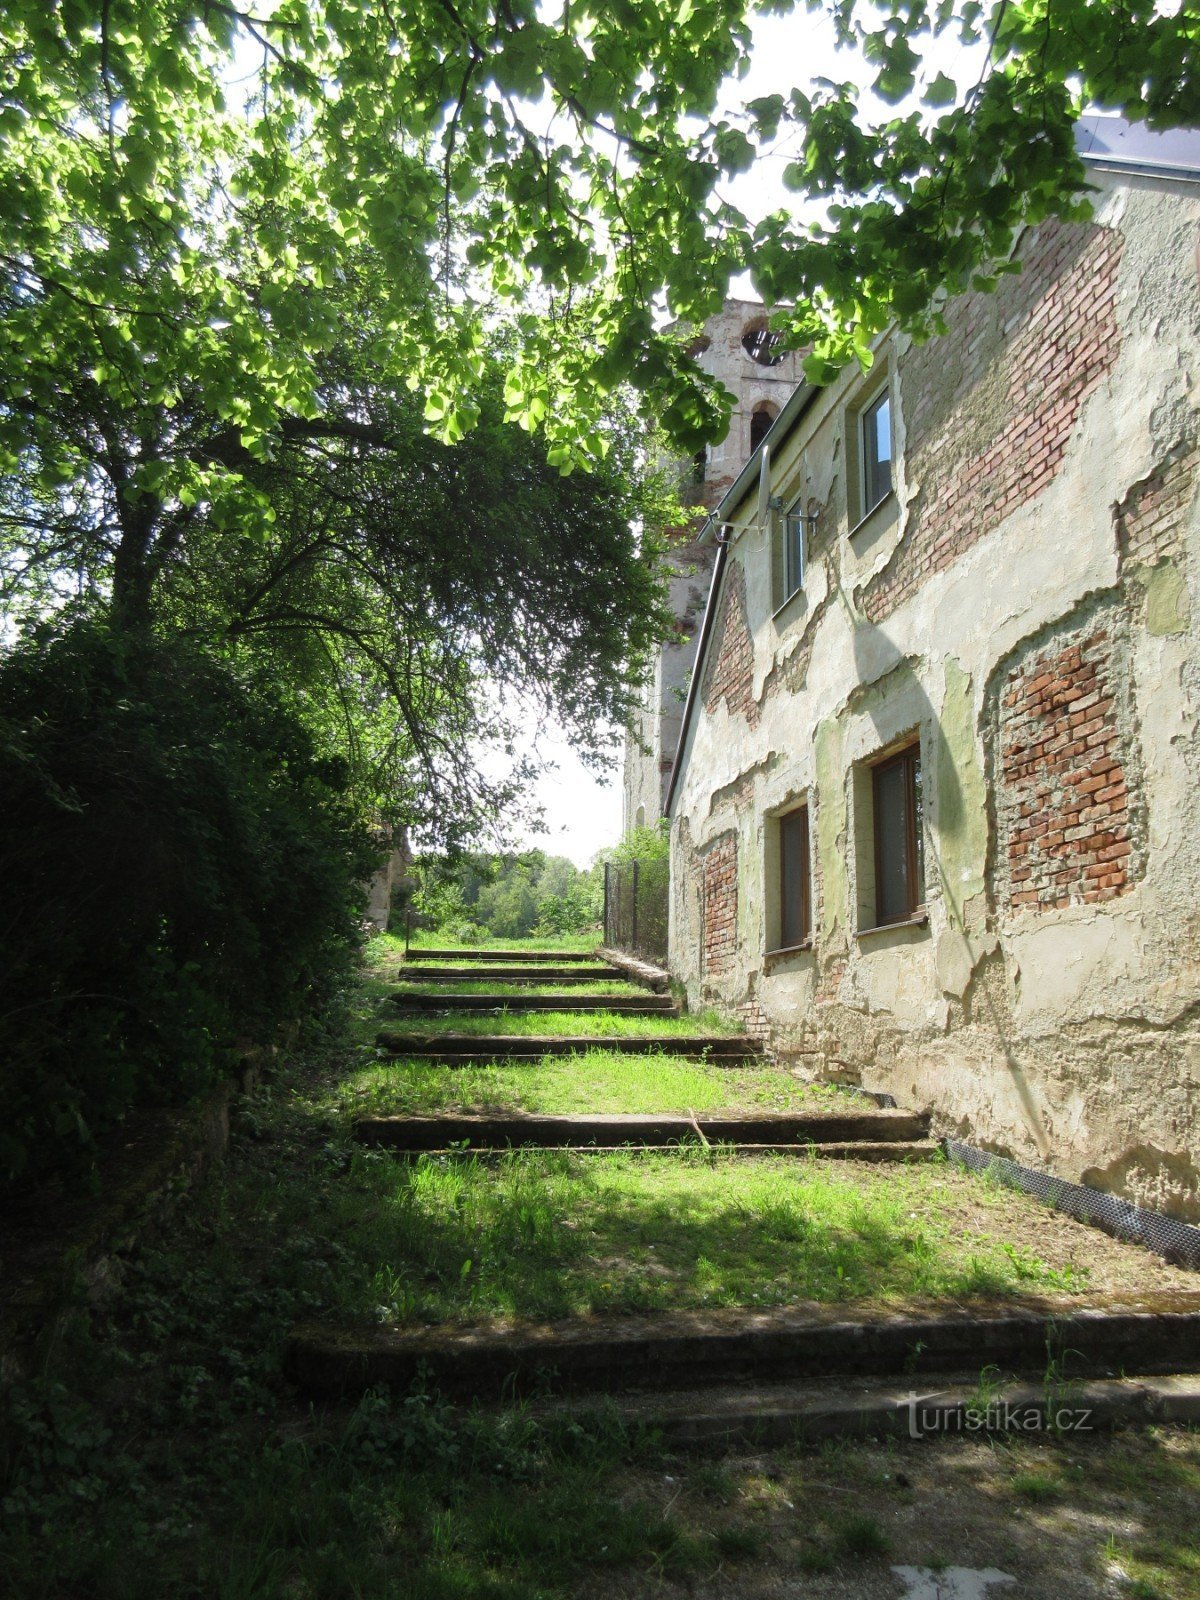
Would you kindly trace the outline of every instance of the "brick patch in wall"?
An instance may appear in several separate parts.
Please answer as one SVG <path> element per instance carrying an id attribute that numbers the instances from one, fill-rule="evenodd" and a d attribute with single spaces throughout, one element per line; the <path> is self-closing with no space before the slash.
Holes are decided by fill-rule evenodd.
<path id="1" fill-rule="evenodd" d="M 718 836 L 700 855 L 700 869 L 702 877 L 702 972 L 708 976 L 727 972 L 735 963 L 737 951 L 738 884 L 737 879 L 737 835 L 731 830 Z"/>
<path id="2" fill-rule="evenodd" d="M 1115 308 L 1118 269 L 1124 245 L 1121 233 L 1094 225 L 1067 225 L 1053 221 L 1042 226 L 1022 253 L 1023 273 L 1004 282 L 994 295 L 969 294 L 948 309 L 949 331 L 905 359 L 901 369 L 901 397 L 906 426 L 907 476 L 918 488 L 902 542 L 888 564 L 863 590 L 862 608 L 873 623 L 891 614 L 934 574 L 944 570 L 1046 488 L 1058 472 L 1083 405 L 1115 364 L 1122 341 Z"/>
<path id="3" fill-rule="evenodd" d="M 712 715 L 723 700 L 731 714 L 743 714 L 752 727 L 758 723 L 760 713 L 753 696 L 753 644 L 747 621 L 745 577 L 740 562 L 730 558 L 725 570 L 717 620 L 708 650 L 703 682 L 703 698 L 706 711 Z"/>
<path id="4" fill-rule="evenodd" d="M 1136 858 L 1132 818 L 1130 754 L 1123 730 L 1124 661 L 1114 615 L 1109 615 L 1028 653 L 1001 681 L 993 761 L 997 830 L 994 891 L 1001 912 L 1037 912 L 1111 900 L 1132 888 Z"/>
<path id="5" fill-rule="evenodd" d="M 1200 463 L 1200 450 L 1193 447 L 1184 449 L 1159 463 L 1149 475 L 1131 488 L 1122 502 L 1114 508 L 1114 519 L 1119 551 L 1123 559 L 1151 565 L 1176 553 L 1182 545 L 1187 517 L 1195 496 L 1197 467 Z"/>
<path id="6" fill-rule="evenodd" d="M 738 1008 L 743 1025 L 743 1031 L 752 1038 L 765 1043 L 771 1038 L 771 1027 L 764 1009 L 756 999 L 744 1003 Z"/>

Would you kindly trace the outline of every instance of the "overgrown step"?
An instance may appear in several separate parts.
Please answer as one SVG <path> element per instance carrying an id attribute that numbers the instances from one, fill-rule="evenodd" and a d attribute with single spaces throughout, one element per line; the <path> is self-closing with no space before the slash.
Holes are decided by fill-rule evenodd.
<path id="1" fill-rule="evenodd" d="M 375 1036 L 380 1047 L 396 1055 L 418 1056 L 449 1065 L 579 1053 L 597 1049 L 628 1055 L 665 1054 L 692 1060 L 705 1060 L 714 1065 L 735 1065 L 762 1055 L 762 1043 L 746 1036 L 715 1036 L 678 1034 L 645 1036 L 609 1035 L 477 1035 L 446 1033 L 408 1033 L 383 1030 Z"/>
<path id="2" fill-rule="evenodd" d="M 528 967 L 501 969 L 494 967 L 401 967 L 398 975 L 403 980 L 422 982 L 486 982 L 497 983 L 528 982 L 541 984 L 552 983 L 584 983 L 626 981 L 623 975 L 605 964 L 570 968 Z"/>
<path id="3" fill-rule="evenodd" d="M 405 951 L 406 962 L 443 961 L 469 961 L 479 963 L 504 963 L 553 966 L 594 963 L 597 959 L 595 951 L 545 951 L 467 948 L 413 948 Z"/>
<path id="4" fill-rule="evenodd" d="M 652 1014 L 679 1017 L 683 1008 L 668 995 L 610 995 L 606 996 L 481 994 L 448 992 L 426 995 L 397 993 L 388 998 L 402 1011 L 417 1013 L 453 1011 L 480 1012 L 573 1012 L 586 1013 Z"/>
<path id="5" fill-rule="evenodd" d="M 756 1312 L 716 1309 L 640 1318 L 588 1318 L 551 1323 L 408 1329 L 306 1325 L 293 1330 L 284 1355 L 289 1374 L 310 1392 L 337 1394 L 388 1384 L 403 1393 L 419 1375 L 447 1394 L 485 1399 L 530 1392 L 619 1393 L 639 1389 L 663 1390 L 749 1380 L 760 1382 L 861 1375 L 904 1376 L 915 1391 L 924 1388 L 919 1374 L 973 1376 L 992 1365 L 1007 1374 L 1043 1376 L 1050 1362 L 1067 1362 L 1070 1376 L 1200 1372 L 1200 1294 L 1172 1292 L 1083 1308 L 1070 1296 L 1048 1296 L 996 1309 L 901 1310 L 808 1306 Z"/>
<path id="6" fill-rule="evenodd" d="M 801 1152 L 813 1147 L 845 1145 L 853 1154 L 856 1141 L 884 1145 L 925 1140 L 926 1118 L 904 1111 L 785 1113 L 695 1117 L 675 1114 L 534 1114 L 530 1113 L 370 1116 L 355 1123 L 355 1136 L 361 1141 L 412 1153 L 466 1146 L 472 1150 L 502 1150 L 507 1148 L 576 1149 L 660 1148 L 698 1139 L 717 1144 Z"/>
<path id="7" fill-rule="evenodd" d="M 809 1144 L 774 1144 L 742 1143 L 714 1146 L 714 1150 L 740 1158 L 765 1157 L 792 1157 L 825 1161 L 850 1160 L 877 1165 L 939 1162 L 945 1160 L 943 1146 L 930 1138 L 916 1141 L 866 1142 L 858 1141 Z M 392 1152 L 401 1160 L 425 1156 L 451 1159 L 466 1156 L 484 1162 L 495 1162 L 512 1153 L 514 1146 L 463 1147 L 460 1143 L 420 1151 L 400 1149 Z M 631 1156 L 662 1153 L 664 1149 L 701 1148 L 694 1142 L 668 1146 L 662 1144 L 586 1145 L 565 1145 L 552 1147 L 559 1153 L 580 1156 L 620 1153 Z"/>
<path id="8" fill-rule="evenodd" d="M 839 1378 L 767 1383 L 749 1382 L 602 1397 L 603 1415 L 610 1421 L 615 1413 L 631 1432 L 646 1428 L 677 1448 L 770 1447 L 801 1439 L 809 1441 L 848 1436 L 894 1436 L 902 1438 L 976 1432 L 985 1413 L 989 1432 L 1069 1432 L 1081 1417 L 1089 1430 L 1143 1424 L 1200 1424 L 1200 1378 L 1189 1373 L 1073 1382 L 1065 1386 L 1047 1380 L 997 1383 L 981 1398 L 979 1382 L 939 1383 L 891 1378 Z M 586 1401 L 573 1397 L 528 1402 L 524 1417 L 544 1426 L 563 1420 L 578 1425 L 587 1414 Z"/>

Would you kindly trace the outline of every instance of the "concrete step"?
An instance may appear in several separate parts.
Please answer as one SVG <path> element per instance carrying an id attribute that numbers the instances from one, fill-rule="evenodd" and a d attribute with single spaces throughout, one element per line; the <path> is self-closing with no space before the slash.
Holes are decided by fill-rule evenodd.
<path id="1" fill-rule="evenodd" d="M 628 1429 L 650 1428 L 673 1447 L 712 1450 L 749 1446 L 763 1449 L 795 1441 L 854 1436 L 915 1438 L 952 1434 L 1069 1432 L 1130 1426 L 1200 1423 L 1200 1377 L 1190 1374 L 1081 1381 L 1059 1389 L 1045 1383 L 1012 1381 L 991 1386 L 983 1396 L 978 1385 L 949 1372 L 936 1379 L 829 1379 L 814 1382 L 752 1383 L 606 1397 L 594 1411 L 611 1419 L 614 1413 Z M 588 1402 L 576 1397 L 566 1400 L 535 1400 L 526 1404 L 524 1416 L 540 1424 L 577 1423 L 588 1415 Z"/>
<path id="2" fill-rule="evenodd" d="M 387 1384 L 403 1393 L 419 1375 L 447 1394 L 488 1400 L 525 1393 L 623 1394 L 630 1391 L 692 1389 L 733 1382 L 801 1382 L 828 1377 L 891 1376 L 920 1392 L 923 1373 L 977 1375 L 988 1365 L 1015 1376 L 1043 1376 L 1049 1360 L 1065 1360 L 1071 1378 L 1200 1372 L 1200 1293 L 1166 1292 L 1090 1305 L 1068 1296 L 1047 1296 L 976 1307 L 897 1309 L 813 1305 L 758 1311 L 719 1308 L 642 1317 L 601 1317 L 545 1323 L 494 1323 L 471 1327 L 396 1328 L 312 1323 L 295 1328 L 286 1343 L 285 1364 L 294 1380 L 316 1394 L 339 1394 Z"/>
<path id="3" fill-rule="evenodd" d="M 405 952 L 405 962 L 444 961 L 469 961 L 477 963 L 492 963 L 503 962 L 531 965 L 563 965 L 596 963 L 596 951 L 539 951 L 485 948 L 431 948 L 413 948 Z"/>
<path id="4" fill-rule="evenodd" d="M 693 1060 L 709 1060 L 713 1065 L 742 1063 L 762 1056 L 762 1043 L 742 1035 L 717 1037 L 679 1034 L 654 1036 L 520 1035 L 516 1034 L 476 1035 L 445 1033 L 406 1033 L 383 1030 L 376 1035 L 377 1045 L 393 1054 L 425 1057 L 448 1065 L 469 1062 L 491 1062 L 548 1055 L 575 1054 L 598 1048 L 627 1055 L 666 1054 Z"/>
<path id="5" fill-rule="evenodd" d="M 412 995 L 397 993 L 389 997 L 390 1002 L 403 1011 L 415 1013 L 454 1011 L 477 1012 L 561 1012 L 637 1014 L 654 1014 L 678 1017 L 683 1014 L 681 1006 L 667 995 L 521 995 L 446 992 L 431 995 Z"/>
<path id="6" fill-rule="evenodd" d="M 503 982 L 554 983 L 582 984 L 596 982 L 631 981 L 610 966 L 594 965 L 564 968 L 522 966 L 510 969 L 491 966 L 479 966 L 466 968 L 427 966 L 404 966 L 398 972 L 399 979 L 423 983 Z"/>
<path id="7" fill-rule="evenodd" d="M 414 1152 L 442 1150 L 455 1145 L 484 1150 L 586 1148 L 615 1149 L 630 1145 L 645 1149 L 667 1147 L 694 1140 L 717 1144 L 802 1151 L 821 1144 L 911 1142 L 925 1139 L 926 1119 L 903 1111 L 871 1111 L 688 1116 L 676 1114 L 462 1114 L 378 1116 L 358 1120 L 354 1136 L 363 1142 Z"/>

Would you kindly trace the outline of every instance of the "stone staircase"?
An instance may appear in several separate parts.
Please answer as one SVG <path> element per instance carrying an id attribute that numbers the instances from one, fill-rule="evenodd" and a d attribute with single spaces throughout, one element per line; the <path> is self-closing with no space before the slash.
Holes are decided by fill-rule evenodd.
<path id="1" fill-rule="evenodd" d="M 861 1431 L 912 1433 L 918 1391 L 929 1431 L 959 1426 L 977 1401 L 979 1373 L 987 1366 L 1026 1376 L 1045 1373 L 1048 1351 L 1065 1350 L 1092 1375 L 1086 1400 L 1107 1421 L 1200 1420 L 1200 1380 L 1180 1375 L 1200 1371 L 1200 1292 L 1082 1308 L 1068 1297 L 1041 1296 L 1033 1303 L 905 1310 L 809 1305 L 770 1310 L 722 1308 L 656 1314 L 408 1328 L 309 1323 L 294 1329 L 284 1357 L 294 1382 L 315 1395 L 342 1396 L 385 1383 L 401 1393 L 418 1379 L 457 1399 L 490 1405 L 520 1397 L 534 1418 L 575 1417 L 592 1407 L 618 1412 L 631 1425 L 649 1425 L 679 1444 L 776 1443 L 789 1438 Z M 724 1156 L 788 1156 L 884 1163 L 941 1159 L 922 1115 L 875 1107 L 865 1099 L 851 1109 L 711 1115 L 487 1113 L 360 1117 L 356 1139 L 404 1158 L 500 1159 L 513 1150 L 648 1155 L 682 1145 Z M 626 968 L 586 953 L 437 950 L 411 951 L 399 976 L 407 983 L 555 984 L 554 993 L 397 992 L 391 1006 L 409 1014 L 589 1012 L 679 1020 L 682 1008 L 666 993 L 667 975 L 641 967 L 645 996 L 586 994 L 588 987 L 632 976 Z M 765 1065 L 761 1043 L 747 1037 L 675 1032 L 658 1035 L 455 1032 L 450 1026 L 426 1031 L 382 1030 L 377 1040 L 403 1073 L 406 1060 L 452 1068 L 491 1063 L 528 1066 L 597 1049 L 635 1056 L 653 1053 L 730 1068 Z M 1031 1387 L 1014 1379 L 992 1399 L 1045 1410 L 1053 1401 L 1048 1384 Z"/>

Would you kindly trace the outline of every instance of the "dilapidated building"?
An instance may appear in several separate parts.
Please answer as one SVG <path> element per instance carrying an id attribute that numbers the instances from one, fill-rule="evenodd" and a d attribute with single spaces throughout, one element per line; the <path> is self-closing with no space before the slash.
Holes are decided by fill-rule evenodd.
<path id="1" fill-rule="evenodd" d="M 1017 244 L 1022 273 L 947 306 L 948 333 L 921 346 L 895 333 L 881 340 L 870 372 L 847 371 L 829 388 L 797 387 L 698 535 L 717 561 L 667 802 L 672 824 L 671 967 L 694 1003 L 718 1001 L 815 1076 L 861 1084 L 931 1113 L 941 1132 L 1189 1217 L 1200 1217 L 1200 563 L 1197 474 L 1200 457 L 1200 137 L 1156 138 L 1108 119 L 1080 126 L 1095 195 L 1094 221 L 1031 228 Z"/>
<path id="2" fill-rule="evenodd" d="M 698 452 L 693 459 L 675 464 L 680 477 L 680 499 L 695 515 L 671 536 L 666 558 L 670 607 L 676 623 L 675 637 L 659 651 L 640 715 L 628 731 L 623 770 L 623 831 L 655 822 L 664 815 L 664 801 L 676 753 L 698 633 L 711 580 L 714 546 L 696 539 L 708 513 L 718 504 L 766 433 L 800 380 L 800 362 L 795 352 L 783 352 L 768 327 L 767 309 L 759 302 L 731 300 L 700 330 L 691 347 L 699 365 L 733 394 L 729 430 L 720 442 Z"/>

